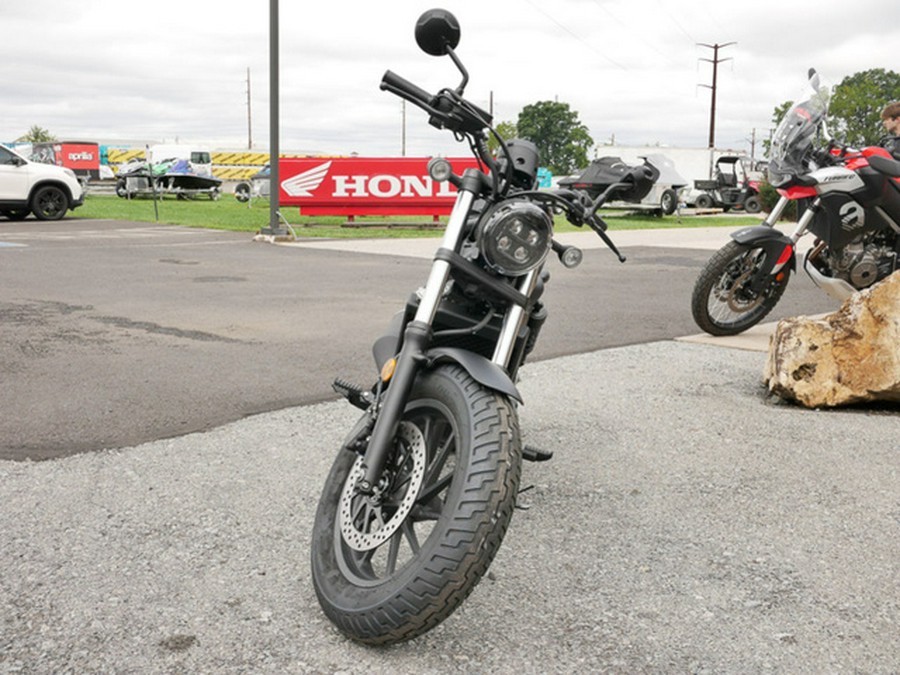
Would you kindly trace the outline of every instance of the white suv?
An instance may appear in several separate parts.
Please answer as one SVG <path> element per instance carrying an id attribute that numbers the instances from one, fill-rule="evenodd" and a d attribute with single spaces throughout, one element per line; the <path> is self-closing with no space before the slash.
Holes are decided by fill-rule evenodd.
<path id="1" fill-rule="evenodd" d="M 83 190 L 75 175 L 71 170 L 57 166 L 29 161 L 5 146 L 0 145 L 0 216 L 4 216 L 12 220 L 24 219 L 31 212 L 38 220 L 56 220 L 62 218 L 67 211 L 82 205 L 84 197 Z"/>

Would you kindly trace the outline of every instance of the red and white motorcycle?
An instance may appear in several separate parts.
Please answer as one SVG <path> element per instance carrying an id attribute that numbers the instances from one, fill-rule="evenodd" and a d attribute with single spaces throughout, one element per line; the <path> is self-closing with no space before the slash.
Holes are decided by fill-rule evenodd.
<path id="1" fill-rule="evenodd" d="M 692 295 L 692 314 L 697 325 L 711 335 L 735 335 L 760 322 L 778 303 L 796 266 L 798 240 L 810 232 L 817 238 L 812 248 L 803 257 L 802 266 L 816 284 L 839 302 L 889 275 L 898 268 L 900 249 L 900 164 L 884 148 L 872 147 L 855 150 L 840 146 L 828 136 L 825 124 L 831 89 L 822 84 L 816 71 L 809 70 L 809 84 L 813 94 L 790 107 L 774 134 L 768 178 L 781 197 L 762 224 L 733 231 L 731 240 L 709 259 L 697 280 Z M 774 227 L 791 200 L 798 201 L 799 221 L 788 236 Z"/>

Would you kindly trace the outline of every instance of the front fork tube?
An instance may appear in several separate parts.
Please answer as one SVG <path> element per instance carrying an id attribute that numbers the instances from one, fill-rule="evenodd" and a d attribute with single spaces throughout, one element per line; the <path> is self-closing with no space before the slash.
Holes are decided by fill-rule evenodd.
<path id="1" fill-rule="evenodd" d="M 380 410 L 374 425 L 365 455 L 365 473 L 357 487 L 362 493 L 371 493 L 378 481 L 390 454 L 400 421 L 417 375 L 425 360 L 425 353 L 431 341 L 431 328 L 451 269 L 448 262 L 435 259 L 414 319 L 406 327 L 403 342 L 394 373 L 384 394 Z M 478 187 L 474 183 L 479 181 L 474 176 L 470 177 L 466 172 L 442 240 L 441 248 L 455 251 L 463 234 L 467 218 L 472 206 Z"/>
<path id="2" fill-rule="evenodd" d="M 814 217 L 822 209 L 822 201 L 821 197 L 817 197 L 804 212 L 798 220 L 796 227 L 790 237 L 796 248 L 796 244 L 806 231 Z"/>
<path id="3" fill-rule="evenodd" d="M 770 227 L 774 227 L 776 223 L 777 223 L 783 212 L 791 200 L 783 195 L 780 196 L 778 201 L 764 220 L 762 224 Z"/>
<path id="4" fill-rule="evenodd" d="M 492 358 L 493 363 L 503 368 L 508 369 L 511 356 L 519 333 L 527 317 L 527 307 L 511 304 L 506 314 Z M 518 291 L 527 298 L 530 298 L 540 275 L 541 266 L 525 274 L 519 284 Z"/>
<path id="5" fill-rule="evenodd" d="M 816 197 L 812 204 L 806 209 L 799 219 L 794 231 L 790 236 L 791 239 L 795 245 L 806 231 L 810 223 L 816 214 L 821 208 L 822 201 L 820 197 Z M 782 195 L 762 224 L 773 228 L 791 200 L 787 197 Z"/>
<path id="6" fill-rule="evenodd" d="M 431 334 L 430 327 L 419 322 L 413 321 L 408 324 L 404 336 L 404 342 L 389 386 L 385 391 L 365 455 L 365 474 L 357 486 L 360 491 L 367 494 L 371 493 L 379 478 L 390 453 L 400 420 L 421 365 L 425 359 L 424 353 L 430 340 Z"/>
<path id="7" fill-rule="evenodd" d="M 798 220 L 793 232 L 789 235 L 791 252 L 791 256 L 796 256 L 798 241 L 806 232 L 812 220 L 822 207 L 821 197 L 817 197 L 810 206 L 806 209 Z M 773 255 L 770 263 L 758 270 L 751 281 L 751 288 L 758 292 L 768 285 L 772 276 L 780 272 L 784 265 L 788 262 L 789 258 L 784 258 L 784 250 L 778 255 Z M 783 195 L 763 224 L 772 227 L 790 200 Z"/>

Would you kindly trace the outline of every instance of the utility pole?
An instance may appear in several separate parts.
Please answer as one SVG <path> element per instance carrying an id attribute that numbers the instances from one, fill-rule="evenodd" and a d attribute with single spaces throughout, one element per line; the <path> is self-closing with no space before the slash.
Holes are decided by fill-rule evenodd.
<path id="1" fill-rule="evenodd" d="M 251 110 L 251 89 L 250 68 L 247 66 L 247 108 L 248 130 L 248 150 L 252 150 L 252 133 Z"/>
<path id="2" fill-rule="evenodd" d="M 717 85 L 717 77 L 718 63 L 732 59 L 719 59 L 719 50 L 738 43 L 735 42 L 730 42 L 723 44 L 716 43 L 712 45 L 699 42 L 699 46 L 709 48 L 713 50 L 713 59 L 699 59 L 713 64 L 712 85 L 699 85 L 711 89 L 711 105 L 708 147 L 712 150 L 715 146 L 715 125 L 716 107 Z"/>
<path id="3" fill-rule="evenodd" d="M 279 172 L 279 58 L 279 29 L 278 0 L 270 0 L 270 17 L 269 34 L 270 52 L 269 56 L 270 70 L 270 202 L 269 225 L 260 229 L 262 235 L 283 236 L 288 234 L 287 228 L 280 223 L 279 200 L 280 183 Z"/>

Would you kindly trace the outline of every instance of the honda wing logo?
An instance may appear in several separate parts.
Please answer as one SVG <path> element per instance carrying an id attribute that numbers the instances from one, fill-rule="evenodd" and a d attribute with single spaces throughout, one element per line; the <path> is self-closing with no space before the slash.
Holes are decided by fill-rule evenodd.
<path id="1" fill-rule="evenodd" d="M 311 197 L 313 192 L 319 187 L 328 173 L 332 162 L 330 161 L 307 170 L 293 177 L 282 182 L 281 186 L 288 195 L 294 197 Z"/>

